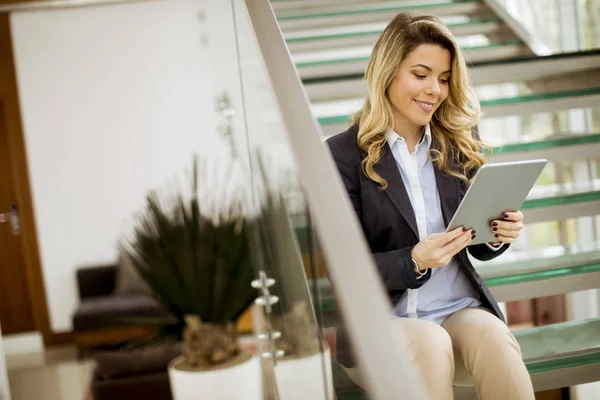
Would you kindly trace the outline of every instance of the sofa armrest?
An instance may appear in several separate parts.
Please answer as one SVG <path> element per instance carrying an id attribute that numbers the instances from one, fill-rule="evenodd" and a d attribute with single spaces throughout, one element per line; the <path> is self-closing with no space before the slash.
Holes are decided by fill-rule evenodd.
<path id="1" fill-rule="evenodd" d="M 117 266 L 115 265 L 105 265 L 101 266 L 85 267 L 77 269 L 77 282 L 80 299 L 109 295 L 114 292 L 116 284 Z"/>

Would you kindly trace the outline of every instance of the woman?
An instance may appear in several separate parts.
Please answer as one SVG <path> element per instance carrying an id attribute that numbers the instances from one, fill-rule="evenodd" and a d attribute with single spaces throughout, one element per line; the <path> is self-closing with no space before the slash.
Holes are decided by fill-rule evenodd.
<path id="1" fill-rule="evenodd" d="M 534 399 L 532 385 L 517 342 L 506 325 L 497 303 L 469 261 L 467 251 L 477 259 L 488 260 L 502 254 L 517 237 L 523 226 L 523 214 L 519 211 L 508 211 L 489 224 L 497 239 L 496 243 L 468 246 L 478 233 L 462 228 L 444 233 L 477 169 L 484 163 L 477 127 L 480 114 L 479 103 L 470 85 L 465 61 L 451 33 L 438 18 L 430 16 L 413 17 L 404 13 L 395 17 L 385 29 L 375 45 L 366 70 L 368 93 L 363 108 L 351 118 L 353 124 L 348 130 L 329 139 L 328 144 L 353 204 L 394 308 L 393 328 L 402 331 L 407 343 L 401 351 L 425 379 L 428 399 L 440 400 L 453 399 L 453 382 L 462 381 L 470 375 L 480 397 L 485 400 Z M 351 354 L 349 341 L 343 329 L 338 329 L 338 359 L 348 374 L 358 385 L 362 384 L 360 371 Z"/>

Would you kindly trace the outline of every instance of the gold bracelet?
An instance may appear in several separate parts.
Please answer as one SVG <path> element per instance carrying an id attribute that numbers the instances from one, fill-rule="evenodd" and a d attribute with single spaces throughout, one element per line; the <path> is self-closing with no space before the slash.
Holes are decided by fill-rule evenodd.
<path id="1" fill-rule="evenodd" d="M 425 270 L 421 272 L 421 271 L 418 264 L 415 259 L 411 257 L 411 259 L 414 265 L 414 271 L 416 275 L 417 279 L 419 279 L 421 278 L 427 273 L 428 269 Z"/>

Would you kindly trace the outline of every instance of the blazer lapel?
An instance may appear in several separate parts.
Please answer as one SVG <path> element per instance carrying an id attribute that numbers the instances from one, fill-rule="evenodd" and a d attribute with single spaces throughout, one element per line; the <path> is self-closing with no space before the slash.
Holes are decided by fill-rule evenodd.
<path id="1" fill-rule="evenodd" d="M 416 219 L 410 200 L 397 165 L 390 148 L 387 142 L 384 147 L 384 153 L 381 162 L 375 165 L 375 169 L 388 183 L 388 188 L 384 191 L 408 224 L 417 238 L 419 237 Z"/>

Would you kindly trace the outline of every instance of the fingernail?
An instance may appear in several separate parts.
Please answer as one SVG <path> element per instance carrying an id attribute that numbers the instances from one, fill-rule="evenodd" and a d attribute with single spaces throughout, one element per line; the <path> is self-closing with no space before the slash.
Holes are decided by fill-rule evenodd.
<path id="1" fill-rule="evenodd" d="M 472 232 L 473 236 L 474 235 L 476 234 L 476 230 L 473 229 Z"/>
<path id="2" fill-rule="evenodd" d="M 493 235 L 497 238 L 500 236 L 497 234 Z"/>
<path id="3" fill-rule="evenodd" d="M 493 222 L 492 225 L 494 227 L 498 225 L 498 223 L 497 222 Z"/>
<path id="4" fill-rule="evenodd" d="M 497 228 L 492 228 L 492 231 L 495 231 L 493 232 L 497 231 Z"/>
<path id="5" fill-rule="evenodd" d="M 462 231 L 465 232 L 467 231 L 467 228 L 466 227 L 462 227 Z"/>
<path id="6" fill-rule="evenodd" d="M 503 216 L 503 218 L 508 218 L 508 214 L 506 213 L 504 213 Z"/>
<path id="7" fill-rule="evenodd" d="M 476 236 L 474 233 L 471 237 L 472 241 L 473 240 L 477 237 Z"/>

